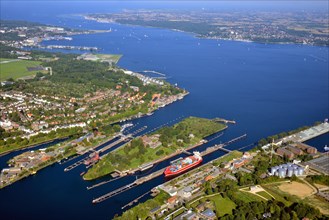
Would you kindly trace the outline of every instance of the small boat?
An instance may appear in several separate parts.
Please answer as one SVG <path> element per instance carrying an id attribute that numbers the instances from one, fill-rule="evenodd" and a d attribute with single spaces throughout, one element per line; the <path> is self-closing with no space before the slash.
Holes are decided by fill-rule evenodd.
<path id="1" fill-rule="evenodd" d="M 129 123 L 122 125 L 121 130 L 122 133 L 126 128 L 133 126 L 133 124 L 132 123 Z"/>
<path id="2" fill-rule="evenodd" d="M 324 149 L 325 151 L 329 151 L 329 147 L 326 145 L 325 144 Z"/>

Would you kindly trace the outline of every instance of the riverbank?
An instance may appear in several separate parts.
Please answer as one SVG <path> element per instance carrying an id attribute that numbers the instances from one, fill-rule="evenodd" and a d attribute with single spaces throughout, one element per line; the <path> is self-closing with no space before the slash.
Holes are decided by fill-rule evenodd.
<path id="1" fill-rule="evenodd" d="M 20 167 L 14 166 L 15 167 L 6 168 L 1 171 L 0 178 L 0 189 L 1 189 L 10 185 L 18 181 L 31 175 L 35 175 L 38 171 L 51 165 L 66 158 L 70 157 L 76 154 L 76 150 L 72 148 L 68 147 L 65 147 L 66 145 L 63 147 L 53 147 L 51 148 L 55 150 L 53 151 L 59 150 L 59 148 L 64 149 L 59 151 L 59 153 L 54 156 L 46 155 L 50 154 L 45 151 L 38 150 L 40 151 L 40 156 L 42 156 L 38 162 L 32 162 L 36 165 L 24 167 Z M 27 152 L 15 157 L 17 158 L 21 157 L 25 154 L 29 154 L 31 153 Z M 16 159 L 13 159 L 14 163 L 17 163 L 19 159 L 15 160 Z M 20 161 L 21 161 L 25 160 L 24 159 L 23 157 Z M 28 162 L 24 162 L 22 163 L 27 163 Z"/>
<path id="2" fill-rule="evenodd" d="M 33 148 L 39 145 L 45 144 L 57 141 L 58 140 L 63 140 L 72 136 L 73 135 L 68 135 L 70 136 L 65 136 L 56 138 L 54 139 L 50 139 L 46 141 L 37 142 L 30 145 L 29 145 L 19 148 L 11 150 L 10 150 L 3 152 L 0 153 L 0 157 L 3 156 L 4 156 L 10 153 L 19 151 L 21 150 Z"/>

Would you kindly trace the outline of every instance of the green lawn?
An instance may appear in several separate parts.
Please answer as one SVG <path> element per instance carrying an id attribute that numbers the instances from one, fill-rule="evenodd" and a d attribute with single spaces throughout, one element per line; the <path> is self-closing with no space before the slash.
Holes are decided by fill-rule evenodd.
<path id="1" fill-rule="evenodd" d="M 2 58 L 0 58 L 0 62 L 5 61 L 13 60 L 15 59 Z"/>
<path id="2" fill-rule="evenodd" d="M 1 63 L 0 66 L 0 81 L 3 81 L 8 79 L 11 78 L 15 79 L 36 74 L 39 71 L 28 71 L 27 67 L 33 67 L 40 66 L 41 62 L 39 61 L 34 61 L 22 60 L 18 60 L 20 61 L 16 61 L 7 63 Z M 5 61 L 2 57 L 1 60 L 1 61 Z"/>
<path id="3" fill-rule="evenodd" d="M 257 196 L 247 192 L 237 191 L 236 194 L 240 200 L 244 201 L 245 202 L 259 201 L 263 201 L 263 199 L 261 199 L 261 198 Z"/>
<path id="4" fill-rule="evenodd" d="M 223 198 L 222 196 L 218 195 L 213 197 L 207 198 L 210 200 L 214 203 L 217 216 L 224 216 L 226 214 L 232 214 L 232 210 L 235 209 L 236 206 L 235 203 L 228 198 Z"/>
<path id="5" fill-rule="evenodd" d="M 264 191 L 259 192 L 255 193 L 269 200 L 273 199 L 272 198 L 269 194 Z"/>
<path id="6" fill-rule="evenodd" d="M 275 199 L 282 202 L 286 205 L 288 206 L 292 204 L 292 202 L 285 199 L 284 196 L 289 196 L 289 194 L 285 194 L 281 191 L 278 188 L 278 184 L 273 184 L 269 185 L 262 185 L 263 188 L 267 191 L 273 196 L 274 196 Z M 292 196 L 291 198 L 293 198 Z"/>

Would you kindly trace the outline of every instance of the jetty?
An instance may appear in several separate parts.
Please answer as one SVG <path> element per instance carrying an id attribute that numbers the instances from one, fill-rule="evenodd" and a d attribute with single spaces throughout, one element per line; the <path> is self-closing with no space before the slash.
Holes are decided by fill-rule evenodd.
<path id="1" fill-rule="evenodd" d="M 151 192 L 151 191 L 152 190 L 148 191 L 142 195 L 138 197 L 124 206 L 120 208 L 123 209 L 124 209 L 128 207 L 133 205 L 133 204 L 138 202 L 141 198 L 145 196 Z"/>
<path id="2" fill-rule="evenodd" d="M 90 157 L 85 157 L 87 158 L 84 158 L 80 160 L 65 168 L 64 171 L 67 172 L 75 168 L 80 165 L 85 163 L 89 158 Z"/>
<path id="3" fill-rule="evenodd" d="M 139 185 L 143 184 L 143 183 L 160 176 L 162 175 L 165 169 L 166 168 L 163 168 L 149 175 L 136 180 L 135 181 L 131 183 L 121 187 L 104 195 L 92 200 L 92 203 L 99 203 L 108 199 L 124 192 Z"/>
<path id="4" fill-rule="evenodd" d="M 101 146 L 115 139 L 116 138 L 121 136 L 122 134 L 123 133 L 118 133 L 116 134 L 109 139 L 106 140 L 99 144 L 88 149 L 84 152 L 75 156 L 72 157 L 60 163 L 63 164 L 67 163 L 69 162 L 88 153 Z"/>
<path id="5" fill-rule="evenodd" d="M 119 179 L 123 177 L 124 176 L 119 176 L 119 177 L 105 181 L 103 181 L 99 183 L 95 184 L 91 186 L 87 186 L 87 190 L 89 190 L 100 186 L 114 181 Z"/>
<path id="6" fill-rule="evenodd" d="M 236 124 L 236 121 L 232 120 L 229 120 L 221 118 L 215 118 L 211 120 L 217 122 L 222 122 L 226 124 L 230 123 L 231 124 Z"/>
<path id="7" fill-rule="evenodd" d="M 137 185 L 136 182 L 134 182 L 119 188 L 106 194 L 102 196 L 92 200 L 92 203 L 99 203 L 108 199 L 123 192 L 128 190 L 133 187 Z"/>
<path id="8" fill-rule="evenodd" d="M 151 70 L 144 70 L 142 71 L 136 71 L 139 73 L 151 73 L 159 75 L 165 77 L 166 75 L 157 71 Z"/>
<path id="9" fill-rule="evenodd" d="M 117 140 L 114 142 L 96 151 L 99 153 L 102 153 L 107 150 L 113 147 L 114 146 L 119 144 L 128 140 L 128 139 L 127 137 L 123 135 L 119 140 Z"/>

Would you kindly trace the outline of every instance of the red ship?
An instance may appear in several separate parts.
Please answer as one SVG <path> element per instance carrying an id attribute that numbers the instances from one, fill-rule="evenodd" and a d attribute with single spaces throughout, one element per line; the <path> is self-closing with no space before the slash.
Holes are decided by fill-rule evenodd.
<path id="1" fill-rule="evenodd" d="M 171 165 L 166 168 L 164 172 L 165 177 L 168 177 L 178 175 L 200 164 L 202 161 L 203 160 L 199 152 L 192 152 L 195 154 L 192 156 L 190 156 L 180 160 L 176 161 Z"/>
<path id="2" fill-rule="evenodd" d="M 96 163 L 100 158 L 98 152 L 93 152 L 95 153 L 90 154 L 88 159 L 85 161 L 84 160 L 84 164 L 88 166 L 89 165 L 93 163 Z"/>

